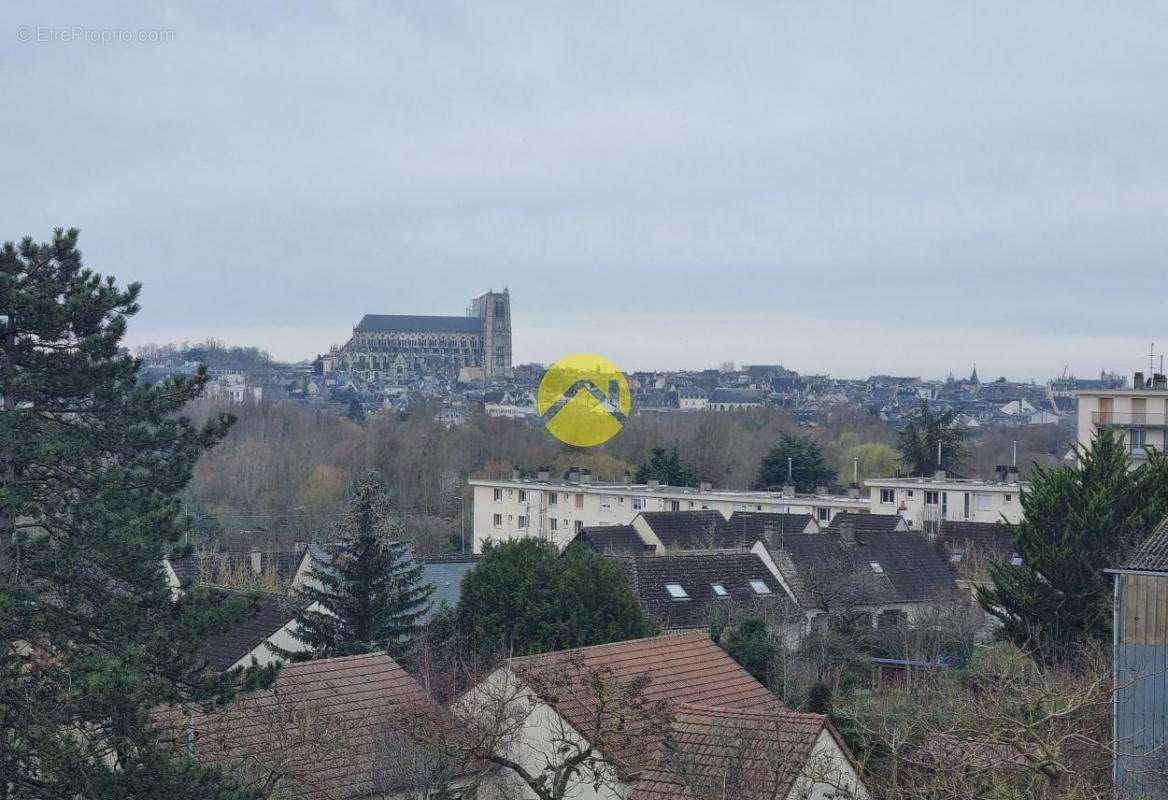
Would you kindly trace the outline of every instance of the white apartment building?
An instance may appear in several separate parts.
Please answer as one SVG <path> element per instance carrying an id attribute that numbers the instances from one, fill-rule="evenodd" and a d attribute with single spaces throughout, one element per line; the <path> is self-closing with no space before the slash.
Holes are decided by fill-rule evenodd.
<path id="1" fill-rule="evenodd" d="M 1000 472 L 1001 480 L 967 479 L 945 477 L 942 472 L 931 478 L 883 478 L 866 480 L 865 484 L 870 491 L 869 506 L 872 514 L 901 514 L 912 528 L 919 530 L 929 523 L 944 520 L 978 522 L 1020 522 L 1024 516 L 1019 494 L 1030 490 L 1029 482 L 1017 480 L 1017 469 Z"/>
<path id="2" fill-rule="evenodd" d="M 1150 382 L 1145 381 L 1143 372 L 1135 372 L 1132 389 L 1091 390 L 1078 392 L 1078 441 L 1081 446 L 1088 447 L 1098 431 L 1104 428 L 1112 429 L 1121 435 L 1129 451 L 1132 463 L 1137 464 L 1146 459 L 1148 448 L 1154 448 L 1163 452 L 1168 446 L 1168 377 L 1159 373 L 1153 374 Z"/>
<path id="3" fill-rule="evenodd" d="M 825 526 L 838 511 L 867 512 L 871 503 L 867 498 L 826 494 L 805 495 L 788 492 L 770 492 L 714 490 L 707 483 L 697 488 L 642 484 L 594 483 L 588 473 L 570 473 L 567 480 L 553 479 L 545 472 L 534 478 L 523 478 L 516 474 L 510 479 L 470 479 L 469 483 L 473 488 L 473 526 L 474 552 L 481 552 L 485 540 L 499 541 L 517 538 L 538 537 L 565 546 L 580 529 L 591 526 L 629 524 L 641 511 L 678 511 L 712 509 L 720 511 L 727 519 L 735 511 L 757 511 L 811 515 Z"/>

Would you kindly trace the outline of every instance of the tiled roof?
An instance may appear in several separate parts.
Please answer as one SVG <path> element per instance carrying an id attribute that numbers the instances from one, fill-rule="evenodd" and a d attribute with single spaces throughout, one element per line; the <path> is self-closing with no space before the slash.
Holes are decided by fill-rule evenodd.
<path id="1" fill-rule="evenodd" d="M 890 532 L 907 527 L 902 517 L 897 514 L 872 514 L 848 512 L 838 512 L 832 518 L 828 530 L 837 532 L 843 523 L 852 523 L 857 534 L 864 533 Z"/>
<path id="2" fill-rule="evenodd" d="M 260 571 L 257 576 L 253 566 L 252 553 L 239 551 L 194 553 L 170 559 L 170 563 L 182 586 L 187 586 L 198 583 L 207 584 L 238 584 L 270 577 L 280 584 L 290 583 L 295 576 L 304 556 L 304 550 L 282 550 L 278 551 L 259 551 Z"/>
<path id="3" fill-rule="evenodd" d="M 819 534 L 794 534 L 777 539 L 768 546 L 776 565 L 795 595 L 795 599 L 805 608 L 820 608 L 846 595 L 852 603 L 867 604 L 924 601 L 959 591 L 947 561 L 935 545 L 921 533 L 909 532 L 857 533 L 855 544 L 843 544 L 837 531 L 829 530 Z"/>
<path id="4" fill-rule="evenodd" d="M 733 797 L 742 800 L 770 800 L 787 797 L 811 756 L 816 741 L 827 725 L 824 715 L 799 713 L 780 709 L 756 710 L 710 707 L 686 704 L 678 712 L 671 726 L 667 747 L 662 747 L 654 764 L 643 772 L 633 788 L 630 800 L 692 800 L 711 797 Z"/>
<path id="5" fill-rule="evenodd" d="M 1168 572 L 1168 519 L 1166 519 L 1154 533 L 1142 544 L 1133 557 L 1123 564 L 1124 569 L 1151 571 L 1160 572 Z"/>
<path id="6" fill-rule="evenodd" d="M 748 547 L 750 543 L 743 540 L 739 532 L 734 530 L 718 510 L 695 510 L 691 511 L 676 511 L 642 512 L 640 516 L 660 540 L 665 548 L 699 549 Z"/>
<path id="7" fill-rule="evenodd" d="M 480 554 L 443 554 L 423 558 L 423 580 L 435 588 L 429 599 L 430 605 L 420 621 L 424 623 L 443 606 L 453 608 L 457 606 L 460 598 L 461 584 L 466 575 L 475 567 L 481 558 Z"/>
<path id="8" fill-rule="evenodd" d="M 938 540 L 944 544 L 948 552 L 960 549 L 975 548 L 994 560 L 1009 560 L 1015 552 L 1014 538 L 1008 526 L 999 522 L 990 523 L 951 521 L 946 520 L 941 523 Z"/>
<path id="9" fill-rule="evenodd" d="M 766 512 L 752 512 L 734 511 L 729 520 L 729 525 L 747 542 L 765 540 L 768 528 L 777 534 L 790 533 L 803 533 L 815 519 L 809 514 L 797 514 Z"/>
<path id="10" fill-rule="evenodd" d="M 760 391 L 749 389 L 722 388 L 716 388 L 710 395 L 707 401 L 711 404 L 761 404 L 763 399 Z"/>
<path id="11" fill-rule="evenodd" d="M 530 672 L 542 675 L 562 673 L 577 663 L 589 674 L 604 670 L 611 679 L 624 685 L 635 679 L 644 678 L 648 681 L 643 691 L 643 699 L 648 703 L 661 703 L 671 712 L 687 703 L 750 709 L 784 708 L 777 698 L 733 660 L 704 631 L 659 636 L 512 659 L 509 663 L 513 671 L 521 678 Z M 589 718 L 595 715 L 595 697 L 586 686 L 576 691 L 564 692 L 560 698 L 542 697 L 577 731 L 589 730 Z M 646 731 L 646 747 L 652 747 L 652 732 Z"/>
<path id="12" fill-rule="evenodd" d="M 249 614 L 237 621 L 229 631 L 208 637 L 203 652 L 210 668 L 216 671 L 227 670 L 287 624 L 293 620 L 299 606 L 285 597 L 277 595 L 265 595 L 260 600 L 255 613 Z M 229 597 L 243 597 L 242 593 L 227 593 Z"/>
<path id="13" fill-rule="evenodd" d="M 609 525 L 605 526 L 592 526 L 584 527 L 573 541 L 579 542 L 600 553 L 613 554 L 638 555 L 647 551 L 653 545 L 646 545 L 632 525 Z"/>
<path id="14" fill-rule="evenodd" d="M 281 768 L 295 771 L 276 787 L 281 798 L 312 800 L 325 797 L 345 800 L 383 793 L 394 787 L 394 778 L 385 772 L 380 744 L 386 733 L 401 729 L 407 717 L 435 707 L 420 685 L 388 656 L 379 653 L 285 664 L 272 689 L 248 693 L 222 711 L 197 714 L 185 720 L 178 711 L 167 712 L 164 723 L 180 746 L 186 744 L 185 727 L 194 728 L 194 755 L 200 762 L 220 765 L 233 775 L 246 777 Z"/>
<path id="15" fill-rule="evenodd" d="M 476 316 L 434 316 L 366 314 L 356 326 L 356 332 L 434 332 L 483 333 L 483 319 Z"/>
<path id="16" fill-rule="evenodd" d="M 748 552 L 692 552 L 688 554 L 643 556 L 632 560 L 625 572 L 642 608 L 665 630 L 704 628 L 709 622 L 710 615 L 719 603 L 739 605 L 750 602 L 782 602 L 787 598 L 778 582 L 758 555 Z M 761 595 L 752 588 L 751 581 L 761 581 L 770 591 Z M 685 594 L 684 598 L 676 598 L 666 589 L 667 585 L 678 586 Z M 714 591 L 714 584 L 721 585 L 727 594 L 721 596 Z"/>

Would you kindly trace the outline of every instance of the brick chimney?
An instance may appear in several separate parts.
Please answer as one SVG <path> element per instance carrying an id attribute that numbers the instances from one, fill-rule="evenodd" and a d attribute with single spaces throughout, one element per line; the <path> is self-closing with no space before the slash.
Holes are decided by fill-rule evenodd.
<path id="1" fill-rule="evenodd" d="M 855 526 L 853 522 L 841 522 L 839 527 L 841 544 L 850 546 L 856 544 L 855 530 Z"/>

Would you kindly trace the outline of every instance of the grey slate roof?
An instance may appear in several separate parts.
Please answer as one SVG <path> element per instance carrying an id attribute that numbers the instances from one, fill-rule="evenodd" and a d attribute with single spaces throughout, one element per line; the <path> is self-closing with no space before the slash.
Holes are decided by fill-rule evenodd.
<path id="1" fill-rule="evenodd" d="M 366 314 L 355 328 L 356 332 L 366 333 L 373 332 L 434 332 L 483 333 L 483 318 L 468 316 L 435 316 Z"/>
<path id="2" fill-rule="evenodd" d="M 647 555 L 632 559 L 625 567 L 625 572 L 642 608 L 665 630 L 692 629 L 703 628 L 708 624 L 710 613 L 719 603 L 726 604 L 749 602 L 783 602 L 786 596 L 778 582 L 758 555 L 748 552 L 695 552 L 676 555 Z M 666 589 L 666 584 L 680 584 L 688 598 L 675 600 Z M 750 585 L 751 580 L 761 580 L 770 590 L 770 594 L 757 594 Z M 712 588 L 715 583 L 722 585 L 728 593 L 728 597 L 720 598 Z"/>
<path id="3" fill-rule="evenodd" d="M 1167 518 L 1141 546 L 1131 558 L 1122 565 L 1124 569 L 1160 572 L 1168 572 L 1168 520 Z"/>
<path id="4" fill-rule="evenodd" d="M 947 550 L 962 549 L 972 546 L 987 555 L 998 560 L 1009 560 L 1015 552 L 1013 535 L 1005 524 L 998 522 L 990 523 L 951 521 L 942 522 L 937 539 L 946 546 Z"/>
<path id="5" fill-rule="evenodd" d="M 740 533 L 731 527 L 725 517 L 717 510 L 641 512 L 640 516 L 667 549 L 703 549 L 748 547 L 752 542 L 744 541 Z"/>
<path id="6" fill-rule="evenodd" d="M 240 619 L 229 631 L 209 637 L 202 652 L 212 670 L 225 671 L 296 617 L 298 605 L 285 597 L 277 595 L 265 595 L 260 601 L 257 611 Z M 242 593 L 227 592 L 230 597 L 243 597 Z"/>
<path id="7" fill-rule="evenodd" d="M 748 542 L 765 540 L 768 529 L 777 534 L 803 533 L 815 519 L 809 514 L 795 514 L 768 512 L 752 512 L 734 511 L 729 520 L 729 526 Z"/>
<path id="8" fill-rule="evenodd" d="M 430 597 L 430 607 L 419 622 L 426 623 L 443 605 L 452 608 L 457 607 L 460 597 L 461 583 L 467 573 L 477 565 L 482 556 L 475 554 L 445 554 L 423 558 L 423 579 L 435 588 Z"/>
<path id="9" fill-rule="evenodd" d="M 842 543 L 838 530 L 829 530 L 818 534 L 793 534 L 777 538 L 768 548 L 778 568 L 801 606 L 805 608 L 821 608 L 845 597 L 854 604 L 874 604 L 924 601 L 959 591 L 952 569 L 934 543 L 921 533 L 900 531 L 896 532 L 857 533 L 855 545 Z"/>
<path id="10" fill-rule="evenodd" d="M 842 523 L 849 522 L 853 524 L 857 534 L 864 533 L 890 532 L 899 529 L 903 523 L 903 518 L 896 514 L 870 514 L 850 512 L 839 512 L 832 517 L 828 530 L 838 532 Z"/>
<path id="11" fill-rule="evenodd" d="M 578 542 L 601 554 L 614 554 L 637 555 L 647 552 L 654 545 L 646 545 L 632 525 L 608 525 L 606 526 L 591 526 L 585 527 L 574 537 L 573 542 Z"/>

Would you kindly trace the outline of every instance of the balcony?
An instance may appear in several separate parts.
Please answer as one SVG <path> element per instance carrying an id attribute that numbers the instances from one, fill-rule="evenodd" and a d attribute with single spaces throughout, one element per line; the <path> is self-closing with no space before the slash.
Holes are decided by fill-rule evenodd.
<path id="1" fill-rule="evenodd" d="M 1160 413 L 1103 411 L 1093 411 L 1092 416 L 1092 423 L 1098 427 L 1139 428 L 1163 428 L 1168 427 L 1168 414 Z"/>

